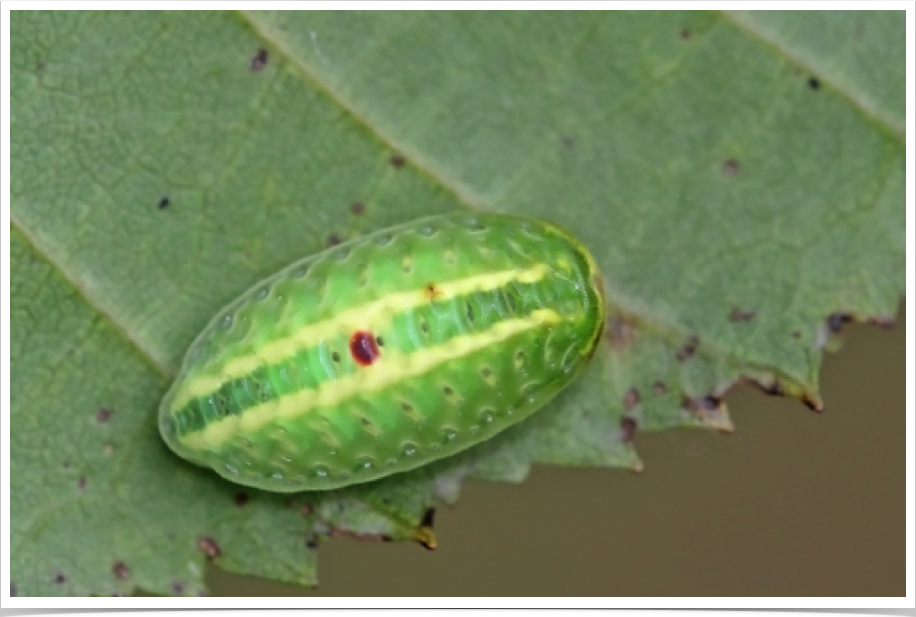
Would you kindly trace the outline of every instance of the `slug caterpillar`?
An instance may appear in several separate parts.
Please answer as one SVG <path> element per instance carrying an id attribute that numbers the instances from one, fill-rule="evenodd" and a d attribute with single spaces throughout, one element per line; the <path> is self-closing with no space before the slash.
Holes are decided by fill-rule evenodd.
<path id="1" fill-rule="evenodd" d="M 580 373 L 599 344 L 606 315 L 602 279 L 592 256 L 573 236 L 545 221 L 496 214 L 460 213 L 426 218 L 349 241 L 297 262 L 259 283 L 218 314 L 194 341 L 175 381 L 161 403 L 158 425 L 165 442 L 179 455 L 238 483 L 277 492 L 333 489 L 412 469 L 478 444 L 527 417 L 548 402 Z"/>

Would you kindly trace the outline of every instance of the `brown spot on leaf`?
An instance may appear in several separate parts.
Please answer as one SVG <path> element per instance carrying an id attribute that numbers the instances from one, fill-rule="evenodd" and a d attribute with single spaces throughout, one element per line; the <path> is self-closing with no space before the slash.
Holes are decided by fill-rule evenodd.
<path id="1" fill-rule="evenodd" d="M 182 595 L 184 592 L 184 587 L 183 583 L 179 582 L 173 582 L 171 586 L 172 591 L 174 595 Z"/>
<path id="2" fill-rule="evenodd" d="M 697 411 L 713 411 L 718 409 L 721 403 L 719 399 L 710 395 L 706 396 L 693 398 L 684 398 L 684 406 L 689 409 Z"/>
<path id="3" fill-rule="evenodd" d="M 425 511 L 420 523 L 420 526 L 424 528 L 431 529 L 434 527 L 434 523 L 436 511 L 436 509 L 431 507 Z"/>
<path id="4" fill-rule="evenodd" d="M 658 395 L 662 395 L 667 392 L 667 388 L 666 384 L 660 381 L 656 381 L 653 387 L 654 393 Z"/>
<path id="5" fill-rule="evenodd" d="M 365 211 L 365 205 L 361 202 L 355 202 L 350 206 L 351 212 L 355 215 L 362 215 Z"/>
<path id="6" fill-rule="evenodd" d="M 737 160 L 732 158 L 725 161 L 722 166 L 722 172 L 725 176 L 732 177 L 738 173 L 740 169 L 740 165 Z"/>
<path id="7" fill-rule="evenodd" d="M 61 585 L 67 582 L 67 578 L 64 574 L 59 572 L 55 575 L 54 579 L 54 583 Z"/>
<path id="8" fill-rule="evenodd" d="M 112 568 L 112 572 L 118 579 L 125 580 L 130 577 L 130 572 L 128 568 L 124 562 L 119 561 L 114 564 Z"/>
<path id="9" fill-rule="evenodd" d="M 712 395 L 708 395 L 694 398 L 686 397 L 682 398 L 682 406 L 704 424 L 716 428 L 722 432 L 728 434 L 732 433 L 734 429 L 724 412 L 722 408 L 722 402 L 720 398 Z"/>
<path id="10" fill-rule="evenodd" d="M 402 168 L 406 163 L 406 158 L 400 154 L 396 154 L 391 156 L 389 161 L 391 165 L 397 169 Z"/>
<path id="11" fill-rule="evenodd" d="M 87 481 L 85 477 L 80 477 L 77 484 L 79 489 L 83 489 L 86 487 Z"/>
<path id="12" fill-rule="evenodd" d="M 253 72 L 257 72 L 263 69 L 267 65 L 269 58 L 269 51 L 263 48 L 260 48 L 250 62 L 250 70 Z"/>
<path id="13" fill-rule="evenodd" d="M 815 76 L 810 76 L 807 82 L 809 88 L 816 91 L 820 89 L 820 82 Z"/>
<path id="14" fill-rule="evenodd" d="M 198 539 L 197 545 L 198 549 L 202 551 L 210 561 L 219 558 L 222 554 L 221 548 L 215 539 L 211 537 L 205 536 Z"/>
<path id="15" fill-rule="evenodd" d="M 637 421 L 633 418 L 628 416 L 623 416 L 620 421 L 620 437 L 622 442 L 627 443 L 631 443 L 634 439 L 636 431 L 638 427 Z"/>
<path id="16" fill-rule="evenodd" d="M 319 545 L 319 541 L 317 535 L 313 534 L 309 534 L 306 538 L 305 543 L 306 547 L 310 549 L 317 549 Z"/>
<path id="17" fill-rule="evenodd" d="M 170 204 L 170 199 L 167 197 L 162 197 L 158 203 L 158 209 L 163 210 L 167 208 Z"/>
<path id="18" fill-rule="evenodd" d="M 628 321 L 619 314 L 610 318 L 605 329 L 608 339 L 612 348 L 617 351 L 624 351 L 632 345 L 636 337 L 636 330 L 633 324 Z"/>
<path id="19" fill-rule="evenodd" d="M 341 238 L 336 234 L 331 234 L 327 240 L 327 246 L 332 247 L 330 246 L 335 246 L 341 243 Z"/>
<path id="20" fill-rule="evenodd" d="M 247 493 L 243 492 L 238 492 L 234 497 L 234 503 L 239 507 L 243 507 L 249 502 L 249 497 Z"/>
<path id="21" fill-rule="evenodd" d="M 729 315 L 729 320 L 736 323 L 743 322 L 748 322 L 754 319 L 756 315 L 756 311 L 747 309 L 743 309 L 738 307 L 734 307 Z"/>
<path id="22" fill-rule="evenodd" d="M 681 39 L 686 40 L 690 39 L 692 35 L 692 31 L 688 28 L 682 28 L 679 34 Z"/>
<path id="23" fill-rule="evenodd" d="M 774 380 L 772 383 L 768 384 L 759 382 L 755 382 L 758 387 L 766 394 L 770 396 L 785 396 L 785 391 L 782 385 L 778 380 Z"/>
<path id="24" fill-rule="evenodd" d="M 100 408 L 96 414 L 96 421 L 101 424 L 106 423 L 109 421 L 113 413 L 112 409 L 104 408 Z"/>
<path id="25" fill-rule="evenodd" d="M 801 334 L 799 331 L 793 331 L 791 334 L 792 338 L 796 339 L 800 338 Z"/>
<path id="26" fill-rule="evenodd" d="M 111 456 L 113 453 L 115 449 L 114 445 L 110 443 L 106 443 L 103 448 L 103 454 L 106 456 Z"/>
<path id="27" fill-rule="evenodd" d="M 574 147 L 575 143 L 573 139 L 567 136 L 563 136 L 561 142 L 562 140 L 562 145 L 567 149 L 571 149 Z"/>
<path id="28" fill-rule="evenodd" d="M 890 329 L 896 326 L 896 319 L 893 317 L 884 316 L 884 317 L 879 316 L 877 317 L 872 317 L 868 319 L 869 323 L 885 329 Z"/>
<path id="29" fill-rule="evenodd" d="M 624 398 L 624 405 L 625 409 L 630 410 L 640 403 L 641 397 L 639 390 L 635 387 L 631 387 L 627 392 Z"/>
<path id="30" fill-rule="evenodd" d="M 806 405 L 810 409 L 815 412 L 820 413 L 824 411 L 824 407 L 822 402 L 815 397 L 807 393 L 803 393 L 801 396 L 802 403 Z"/>
<path id="31" fill-rule="evenodd" d="M 835 334 L 839 333 L 844 325 L 853 321 L 853 315 L 846 313 L 834 313 L 827 317 L 827 326 L 830 332 Z"/>
<path id="32" fill-rule="evenodd" d="M 680 347 L 676 353 L 676 357 L 678 361 L 683 361 L 693 356 L 696 352 L 699 342 L 699 338 L 695 335 L 688 338 L 688 340 Z"/>

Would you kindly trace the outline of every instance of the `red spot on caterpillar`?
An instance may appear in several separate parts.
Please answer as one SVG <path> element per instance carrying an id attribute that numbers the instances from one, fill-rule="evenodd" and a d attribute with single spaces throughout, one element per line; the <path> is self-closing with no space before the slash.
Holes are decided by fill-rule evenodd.
<path id="1" fill-rule="evenodd" d="M 427 297 L 431 302 L 435 300 L 442 293 L 434 283 L 428 283 L 426 287 L 426 293 Z"/>
<path id="2" fill-rule="evenodd" d="M 375 338 L 371 333 L 364 331 L 357 331 L 352 336 L 349 343 L 350 352 L 355 361 L 362 366 L 369 366 L 377 360 L 380 354 L 378 345 Z"/>

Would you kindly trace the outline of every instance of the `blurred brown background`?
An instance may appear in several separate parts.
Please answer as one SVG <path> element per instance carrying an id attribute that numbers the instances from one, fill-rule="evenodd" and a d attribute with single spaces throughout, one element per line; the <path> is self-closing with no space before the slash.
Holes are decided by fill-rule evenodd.
<path id="1" fill-rule="evenodd" d="M 821 385 L 827 411 L 817 415 L 795 401 L 765 396 L 749 386 L 736 388 L 727 399 L 738 430 L 733 436 L 688 430 L 636 436 L 646 470 L 641 476 L 622 471 L 538 467 L 526 483 L 517 486 L 471 482 L 454 510 L 439 509 L 436 525 L 440 548 L 430 553 L 415 545 L 362 543 L 342 538 L 321 546 L 319 562 L 320 588 L 312 590 L 234 576 L 212 568 L 208 577 L 213 595 L 286 596 L 294 595 L 465 596 L 901 596 L 905 594 L 905 320 L 902 309 L 894 330 L 854 324 L 844 327 L 844 349 L 825 358 Z"/>

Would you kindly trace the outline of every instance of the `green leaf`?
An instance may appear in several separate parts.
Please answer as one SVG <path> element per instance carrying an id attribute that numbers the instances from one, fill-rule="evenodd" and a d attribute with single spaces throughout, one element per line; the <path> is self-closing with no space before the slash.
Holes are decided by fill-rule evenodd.
<path id="1" fill-rule="evenodd" d="M 11 23 L 11 236 L 11 577 L 18 595 L 106 595 L 142 589 L 161 594 L 200 594 L 207 558 L 230 570 L 307 585 L 316 582 L 315 546 L 335 535 L 432 543 L 431 507 L 456 500 L 465 477 L 520 482 L 533 463 L 640 468 L 631 431 L 697 426 L 731 430 L 723 392 L 742 380 L 819 405 L 818 378 L 822 353 L 846 318 L 888 323 L 904 290 L 904 13 L 244 13 L 15 13 Z M 604 272 L 611 309 L 606 346 L 583 378 L 536 416 L 479 447 L 415 472 L 331 493 L 280 496 L 243 489 L 180 460 L 165 448 L 156 430 L 157 407 L 191 339 L 216 311 L 259 278 L 330 243 L 424 215 L 464 207 L 548 217 L 572 230 L 594 251 Z"/>

